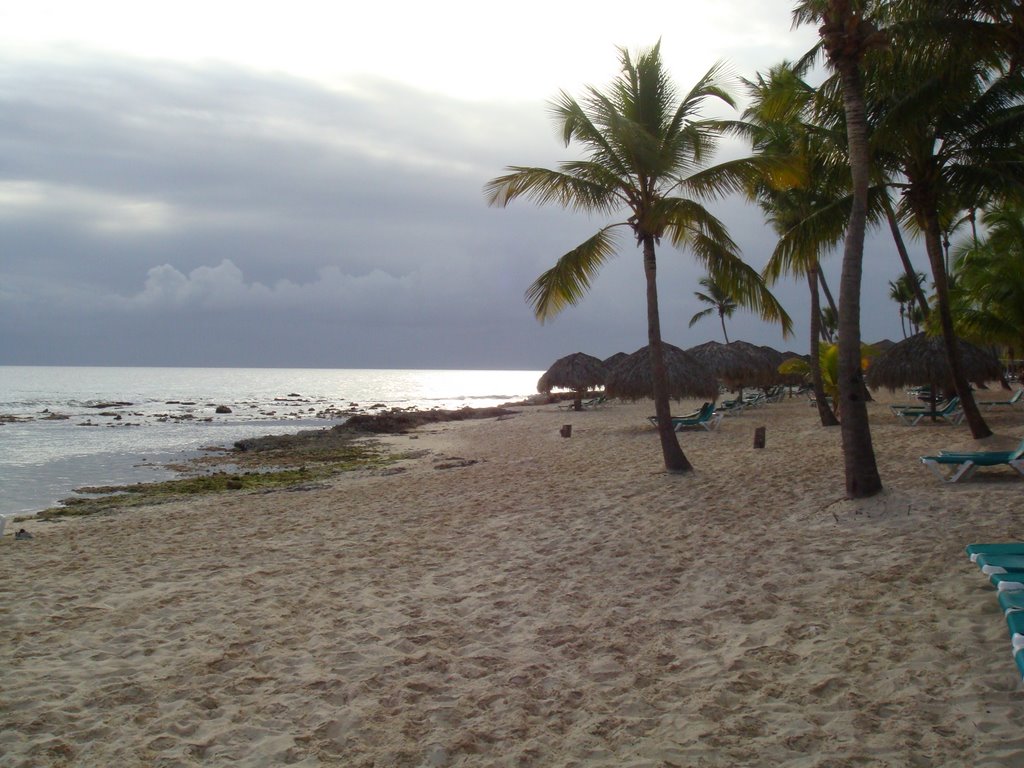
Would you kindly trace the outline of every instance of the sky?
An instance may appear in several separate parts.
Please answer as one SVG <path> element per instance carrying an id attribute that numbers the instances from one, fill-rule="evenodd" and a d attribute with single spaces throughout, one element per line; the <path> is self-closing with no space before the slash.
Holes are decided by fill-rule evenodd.
<path id="1" fill-rule="evenodd" d="M 606 87 L 617 74 L 619 46 L 635 51 L 660 41 L 666 68 L 683 92 L 720 59 L 736 77 L 749 77 L 811 48 L 817 31 L 791 28 L 791 0 L 720 0 L 714 3 L 522 1 L 515 4 L 399 1 L 355 4 L 307 0 L 283 3 L 36 0 L 0 7 L 0 365 L 141 365 L 250 367 L 544 369 L 561 356 L 582 350 L 602 358 L 646 345 L 645 293 L 641 253 L 627 237 L 580 303 L 541 325 L 523 298 L 528 286 L 566 252 L 612 220 L 517 200 L 505 209 L 488 208 L 482 187 L 509 165 L 551 166 L 579 155 L 557 137 L 547 106 L 562 90 L 579 97 L 587 85 Z M 661 245 L 658 278 L 663 338 L 684 348 L 722 337 L 717 318 L 687 324 L 704 307 L 693 295 L 704 272 L 691 254 Z M 887 290 L 901 270 L 890 240 L 878 233 L 870 238 L 864 263 L 863 338 L 901 338 L 898 310 Z M 795 323 L 791 337 L 742 309 L 728 322 L 730 337 L 802 352 L 807 348 L 807 290 L 804 281 L 786 280 L 774 288 Z M 776 241 L 756 208 L 732 197 L 710 204 L 754 268 L 762 268 Z M 824 257 L 825 274 L 837 295 L 841 255 Z M 718 159 L 743 155 L 744 147 L 726 142 Z M 927 264 L 920 242 L 909 243 L 919 269 Z"/>

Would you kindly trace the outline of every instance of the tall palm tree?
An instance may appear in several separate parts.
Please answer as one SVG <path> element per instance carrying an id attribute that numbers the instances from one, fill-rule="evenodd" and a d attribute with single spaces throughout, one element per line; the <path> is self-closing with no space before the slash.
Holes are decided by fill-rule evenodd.
<path id="1" fill-rule="evenodd" d="M 715 276 L 705 276 L 698 281 L 706 290 L 693 292 L 698 300 L 711 306 L 694 314 L 690 320 L 688 327 L 692 327 L 703 318 L 713 313 L 717 313 L 721 323 L 725 343 L 729 344 L 729 340 L 724 319 L 731 317 L 739 306 L 727 288 Z"/>
<path id="2" fill-rule="evenodd" d="M 904 339 L 908 338 L 906 323 L 907 301 L 913 301 L 913 296 L 908 296 L 905 290 L 905 284 L 898 281 L 889 281 L 889 298 L 898 304 L 899 313 L 901 324 L 901 331 Z"/>
<path id="3" fill-rule="evenodd" d="M 744 81 L 751 101 L 740 122 L 732 124 L 733 130 L 749 139 L 756 155 L 771 160 L 770 166 L 774 171 L 757 180 L 748 190 L 748 195 L 757 201 L 780 238 L 763 273 L 768 282 L 773 282 L 786 272 L 806 276 L 810 294 L 810 358 L 818 360 L 820 339 L 823 335 L 818 284 L 825 286 L 819 263 L 819 253 L 841 241 L 848 212 L 849 172 L 835 160 L 836 153 L 828 144 L 836 138 L 820 126 L 809 123 L 807 119 L 816 94 L 795 67 L 784 62 L 751 81 Z M 819 367 L 810 366 L 811 380 L 822 426 L 835 426 L 838 422 L 825 396 L 824 386 Z"/>
<path id="4" fill-rule="evenodd" d="M 917 56 L 901 52 L 907 45 L 897 45 L 888 60 L 879 65 L 872 78 L 874 109 L 878 114 L 876 143 L 904 177 L 895 185 L 903 189 L 902 213 L 923 233 L 935 291 L 935 305 L 950 364 L 953 381 L 972 435 L 977 439 L 992 434 L 975 401 L 962 364 L 951 307 L 945 235 L 963 210 L 975 207 L 987 198 L 1024 192 L 1024 152 L 1020 136 L 1024 135 L 1024 74 L 1011 75 L 992 67 L 980 51 L 972 60 L 953 42 L 923 39 L 931 50 L 948 50 L 947 58 L 922 62 Z"/>
<path id="5" fill-rule="evenodd" d="M 758 273 L 743 262 L 724 225 L 696 199 L 739 190 L 755 166 L 744 159 L 701 170 L 715 146 L 722 129 L 713 122 L 698 119 L 703 105 L 711 98 L 734 105 L 723 81 L 722 67 L 716 65 L 681 99 L 664 69 L 659 44 L 634 56 L 620 48 L 621 73 L 604 92 L 590 86 L 581 102 L 564 92 L 551 105 L 566 147 L 575 140 L 584 147 L 585 159 L 562 162 L 557 169 L 511 166 L 508 174 L 493 179 L 484 187 L 490 204 L 502 206 L 523 195 L 541 204 L 554 202 L 573 209 L 609 215 L 624 211 L 627 219 L 608 225 L 564 255 L 529 287 L 526 298 L 541 322 L 582 298 L 602 265 L 615 253 L 617 227 L 628 227 L 642 253 L 646 285 L 648 329 L 656 416 L 665 466 L 670 471 L 684 472 L 692 469 L 671 426 L 667 375 L 662 346 L 656 277 L 657 267 L 656 246 L 664 237 L 677 246 L 687 246 L 708 269 L 726 282 L 736 300 L 790 330 L 791 320 L 765 286 Z"/>
<path id="6" fill-rule="evenodd" d="M 841 427 L 844 462 L 846 493 L 849 498 L 871 497 L 883 489 L 873 449 L 865 395 L 866 389 L 860 364 L 860 300 L 864 243 L 867 221 L 871 160 L 868 142 L 868 126 L 862 66 L 868 52 L 884 44 L 886 38 L 876 27 L 871 14 L 878 9 L 879 0 L 799 0 L 793 12 L 794 24 L 814 23 L 819 25 L 820 44 L 824 51 L 829 65 L 839 77 L 843 101 L 852 185 L 851 211 L 845 237 L 839 304 L 839 354 L 840 402 L 843 415 Z"/>
<path id="7" fill-rule="evenodd" d="M 901 275 L 894 281 L 889 282 L 890 289 L 889 298 L 898 304 L 901 323 L 901 328 L 904 338 L 908 338 L 908 323 L 915 334 L 914 326 L 920 324 L 913 321 L 917 316 L 916 294 L 921 290 L 921 286 L 925 278 L 924 273 L 916 272 L 912 281 L 906 273 Z"/>

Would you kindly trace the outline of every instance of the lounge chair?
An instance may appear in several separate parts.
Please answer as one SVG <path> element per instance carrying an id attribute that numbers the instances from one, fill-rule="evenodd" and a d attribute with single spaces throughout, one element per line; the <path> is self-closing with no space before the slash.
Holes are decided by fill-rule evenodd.
<path id="1" fill-rule="evenodd" d="M 999 604 L 1005 615 L 1013 612 L 1024 612 L 1024 591 L 1006 591 L 997 594 Z"/>
<path id="2" fill-rule="evenodd" d="M 996 543 L 973 543 L 966 546 L 965 550 L 971 561 L 976 562 L 978 557 L 982 554 L 1003 554 L 1024 555 L 1024 542 L 998 542 Z"/>
<path id="3" fill-rule="evenodd" d="M 700 427 L 708 431 L 715 429 L 721 421 L 722 414 L 717 412 L 713 403 L 707 402 L 696 412 L 686 416 L 673 417 L 671 420 L 674 431 L 681 431 L 688 428 Z M 658 422 L 656 415 L 648 418 L 652 425 L 657 426 Z"/>
<path id="4" fill-rule="evenodd" d="M 992 408 L 1000 406 L 1008 406 L 1013 409 L 1020 403 L 1024 397 L 1024 387 L 1017 389 L 1009 399 L 1005 400 L 984 400 L 976 399 L 978 406 L 982 408 Z"/>
<path id="5" fill-rule="evenodd" d="M 1009 613 L 1005 614 L 1007 625 L 1011 638 L 1011 644 L 1015 654 L 1022 649 L 1024 649 L 1024 612 L 1014 611 Z"/>
<path id="6" fill-rule="evenodd" d="M 911 406 L 889 406 L 892 413 L 908 426 L 915 426 L 926 418 L 934 415 L 937 420 L 942 420 L 952 424 L 959 424 L 963 417 L 963 411 L 960 405 L 960 400 L 959 396 L 954 396 L 943 406 L 932 411 L 931 407 Z"/>
<path id="7" fill-rule="evenodd" d="M 1002 554 L 982 553 L 976 558 L 975 562 L 985 575 L 990 575 L 998 573 L 1024 572 L 1024 555 L 1018 554 Z"/>
<path id="8" fill-rule="evenodd" d="M 970 478 L 979 467 L 986 467 L 1008 465 L 1024 477 L 1024 439 L 1015 450 L 1007 451 L 951 452 L 942 452 L 936 456 L 923 456 L 919 459 L 945 482 L 954 483 Z M 939 465 L 949 467 L 948 473 L 943 472 Z"/>
<path id="9" fill-rule="evenodd" d="M 989 579 L 990 583 L 997 588 L 998 592 L 1011 591 L 1024 591 L 1024 572 L 1016 571 L 1017 572 L 998 573 L 990 574 Z"/>

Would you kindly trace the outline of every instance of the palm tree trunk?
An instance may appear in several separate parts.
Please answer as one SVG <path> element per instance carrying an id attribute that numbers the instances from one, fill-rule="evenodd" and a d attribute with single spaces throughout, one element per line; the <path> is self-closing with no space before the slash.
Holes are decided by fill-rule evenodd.
<path id="1" fill-rule="evenodd" d="M 729 341 L 724 320 L 724 314 L 720 313 L 720 320 L 723 332 L 724 340 L 727 345 Z"/>
<path id="2" fill-rule="evenodd" d="M 817 273 L 819 268 L 816 261 L 808 270 L 807 276 L 811 297 L 810 332 L 810 351 L 811 363 L 810 367 L 813 391 L 819 416 L 822 426 L 837 426 L 839 422 L 827 401 L 822 379 L 820 360 L 820 300 L 818 294 L 818 286 Z"/>
<path id="3" fill-rule="evenodd" d="M 887 190 L 882 198 L 891 232 L 909 284 L 914 293 L 915 298 L 922 312 L 922 317 L 927 318 L 930 311 L 924 292 L 917 278 L 917 274 L 912 264 L 888 195 Z"/>
<path id="4" fill-rule="evenodd" d="M 662 346 L 656 279 L 656 260 L 653 236 L 646 235 L 642 238 L 647 297 L 648 333 L 652 371 L 654 404 L 658 431 L 666 469 L 671 472 L 687 472 L 693 469 L 680 446 L 671 421 L 667 373 Z"/>
<path id="5" fill-rule="evenodd" d="M 840 70 L 853 186 L 853 202 L 845 241 L 840 287 L 839 316 L 839 409 L 842 413 L 841 428 L 847 497 L 862 498 L 873 496 L 883 489 L 874 454 L 865 398 L 865 388 L 861 367 L 860 302 L 864 240 L 865 236 L 870 163 L 865 102 L 859 66 L 855 59 L 845 58 L 836 62 Z"/>
<path id="6" fill-rule="evenodd" d="M 925 205 L 923 211 L 925 242 L 932 270 L 941 329 L 955 389 L 963 409 L 965 418 L 975 439 L 987 437 L 993 434 L 984 419 L 976 403 L 969 383 L 964 375 L 963 366 L 952 317 L 940 226 L 936 209 L 930 205 Z"/>
<path id="7" fill-rule="evenodd" d="M 831 292 L 829 288 L 823 272 L 818 264 L 817 270 L 818 282 L 826 298 L 827 303 L 832 310 L 838 318 L 838 310 Z M 819 308 L 819 318 L 820 338 L 828 343 L 832 343 L 832 333 L 821 320 L 822 316 Z"/>
<path id="8" fill-rule="evenodd" d="M 838 316 L 838 309 L 825 277 L 819 266 L 817 269 L 818 281 L 825 296 L 829 306 Z"/>

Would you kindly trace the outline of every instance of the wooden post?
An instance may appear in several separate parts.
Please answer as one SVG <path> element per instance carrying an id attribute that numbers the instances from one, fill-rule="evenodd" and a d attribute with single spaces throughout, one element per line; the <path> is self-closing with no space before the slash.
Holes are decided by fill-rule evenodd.
<path id="1" fill-rule="evenodd" d="M 572 424 L 562 425 L 560 432 L 561 436 L 567 438 L 571 437 L 572 428 Z"/>
<path id="2" fill-rule="evenodd" d="M 754 436 L 753 447 L 756 449 L 763 449 L 766 444 L 766 427 L 762 426 L 755 429 Z"/>

